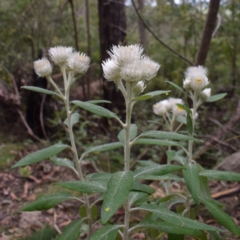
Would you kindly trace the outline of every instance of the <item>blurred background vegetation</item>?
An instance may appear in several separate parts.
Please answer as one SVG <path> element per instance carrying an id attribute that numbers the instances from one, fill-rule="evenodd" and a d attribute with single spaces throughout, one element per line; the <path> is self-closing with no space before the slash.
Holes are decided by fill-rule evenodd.
<path id="1" fill-rule="evenodd" d="M 62 104 L 56 99 L 21 90 L 21 86 L 32 85 L 48 88 L 50 87 L 44 79 L 37 78 L 33 72 L 33 61 L 46 55 L 49 48 L 58 45 L 71 46 L 78 50 L 87 54 L 91 57 L 91 66 L 88 74 L 77 82 L 72 92 L 72 98 L 81 100 L 100 99 L 106 98 L 112 101 L 112 110 L 122 113 L 121 97 L 114 93 L 117 89 L 109 88 L 111 84 L 102 80 L 101 61 L 107 57 L 104 53 L 114 44 L 132 44 L 139 43 L 144 46 L 146 54 L 161 65 L 158 75 L 148 83 L 146 91 L 152 91 L 162 89 L 172 91 L 169 97 L 182 97 L 178 91 L 165 81 L 169 81 L 181 86 L 184 76 L 185 69 L 192 64 L 197 64 L 197 59 L 210 4 L 207 0 L 134 0 L 134 6 L 132 0 L 84 0 L 61 0 L 53 1 L 41 0 L 1 0 L 0 5 L 0 121 L 0 128 L 1 144 L 14 143 L 18 144 L 36 142 L 53 141 L 67 141 L 64 129 L 59 128 L 63 123 L 65 117 Z M 201 138 L 211 144 L 206 146 L 197 146 L 198 153 L 204 153 L 206 159 L 215 163 L 232 153 L 238 151 L 238 136 L 240 132 L 238 105 L 240 88 L 239 87 L 240 63 L 239 56 L 240 48 L 239 37 L 240 3 L 236 0 L 221 0 L 220 4 L 213 30 L 209 48 L 207 47 L 207 56 L 203 64 L 209 69 L 209 78 L 213 94 L 228 92 L 227 97 L 218 103 L 208 104 L 201 108 L 199 115 L 198 133 Z M 104 121 L 81 110 L 81 122 L 76 128 L 76 133 L 80 149 L 89 146 L 96 140 L 96 143 L 113 141 L 119 129 L 115 122 Z M 152 128 L 161 128 L 161 119 L 152 114 L 152 105 L 161 98 L 137 104 L 134 115 L 134 121 L 140 124 L 140 131 Z M 61 76 L 55 67 L 53 78 L 61 85 Z M 160 43 L 159 39 L 183 57 L 178 56 Z M 158 158 L 151 149 L 148 158 Z M 230 141 L 225 141 L 230 138 L 235 138 Z M 140 21 L 139 14 L 144 22 Z M 200 152 L 199 147 L 203 147 Z"/>

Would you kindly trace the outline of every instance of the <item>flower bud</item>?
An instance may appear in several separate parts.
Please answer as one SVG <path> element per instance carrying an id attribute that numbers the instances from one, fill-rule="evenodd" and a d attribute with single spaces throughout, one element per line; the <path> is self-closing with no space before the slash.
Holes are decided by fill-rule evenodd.
<path id="1" fill-rule="evenodd" d="M 44 58 L 34 61 L 34 68 L 35 72 L 38 76 L 43 77 L 50 76 L 52 72 L 52 67 L 48 59 L 47 58 Z"/>

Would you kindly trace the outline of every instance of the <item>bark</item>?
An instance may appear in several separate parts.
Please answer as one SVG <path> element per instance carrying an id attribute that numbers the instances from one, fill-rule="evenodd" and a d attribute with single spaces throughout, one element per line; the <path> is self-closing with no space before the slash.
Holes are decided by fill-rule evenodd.
<path id="1" fill-rule="evenodd" d="M 146 43 L 147 41 L 145 28 L 140 20 L 138 20 L 138 26 L 139 32 L 140 42 L 143 47 L 147 46 L 146 45 Z M 144 7 L 144 0 L 138 0 L 138 9 L 141 13 L 141 11 Z"/>
<path id="2" fill-rule="evenodd" d="M 211 0 L 209 4 L 209 9 L 203 32 L 200 46 L 198 52 L 197 57 L 195 63 L 196 67 L 198 65 L 204 65 L 207 57 L 207 55 L 209 48 L 213 32 L 214 32 L 215 24 L 219 8 L 220 0 Z"/>
<path id="3" fill-rule="evenodd" d="M 124 0 L 113 1 L 105 0 L 98 0 L 99 22 L 100 51 L 100 55 L 101 61 L 106 60 L 109 56 L 107 52 L 113 45 L 124 45 L 126 40 L 125 41 L 126 33 L 126 21 Z M 113 82 L 109 82 L 103 81 L 103 95 L 104 99 L 113 102 L 105 106 L 111 109 L 116 107 L 120 110 L 124 110 L 124 103 L 122 95 L 116 88 L 115 84 Z"/>

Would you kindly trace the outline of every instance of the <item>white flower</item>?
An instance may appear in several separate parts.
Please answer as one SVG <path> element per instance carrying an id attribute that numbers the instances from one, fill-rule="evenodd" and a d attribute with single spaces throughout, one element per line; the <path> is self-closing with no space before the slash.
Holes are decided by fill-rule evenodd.
<path id="1" fill-rule="evenodd" d="M 42 59 L 34 61 L 34 69 L 37 75 L 41 77 L 50 76 L 52 72 L 52 67 L 48 59 L 46 58 L 42 58 Z"/>
<path id="2" fill-rule="evenodd" d="M 83 74 L 88 70 L 90 62 L 90 58 L 85 54 L 84 53 L 74 52 L 68 58 L 67 64 L 70 70 L 74 71 L 76 73 Z"/>
<path id="3" fill-rule="evenodd" d="M 185 73 L 185 79 L 183 83 L 184 88 L 193 90 L 199 92 L 210 82 L 208 82 L 207 73 L 207 69 L 202 66 L 198 66 L 198 67 L 188 67 Z"/>
<path id="4" fill-rule="evenodd" d="M 143 92 L 146 87 L 146 86 L 144 82 L 145 81 L 141 81 L 137 82 L 138 83 L 134 86 L 133 90 L 136 95 L 138 95 Z"/>
<path id="5" fill-rule="evenodd" d="M 154 61 L 152 61 L 149 57 L 145 56 L 140 60 L 144 63 L 142 65 L 144 68 L 144 72 L 145 80 L 149 80 L 154 77 L 157 73 L 160 67 L 160 65 Z"/>
<path id="6" fill-rule="evenodd" d="M 205 100 L 211 96 L 211 88 L 207 88 L 203 90 L 200 95 L 203 100 Z"/>
<path id="7" fill-rule="evenodd" d="M 166 114 L 169 110 L 170 109 L 170 105 L 168 100 L 163 100 L 159 102 L 154 105 L 153 106 L 153 112 L 157 115 L 162 116 Z"/>
<path id="8" fill-rule="evenodd" d="M 49 54 L 51 58 L 54 63 L 61 66 L 66 64 L 69 56 L 72 54 L 73 50 L 73 48 L 71 47 L 57 46 L 49 49 Z"/>
<path id="9" fill-rule="evenodd" d="M 120 71 L 121 77 L 122 79 L 128 82 L 136 82 L 141 81 L 145 79 L 144 64 L 143 64 L 144 62 L 140 60 L 136 60 L 130 63 L 124 65 L 121 69 L 121 73 Z"/>
<path id="10" fill-rule="evenodd" d="M 117 81 L 121 79 L 120 72 L 120 68 L 116 62 L 109 58 L 110 59 L 108 59 L 104 61 L 103 60 L 102 66 L 104 75 L 104 79 L 105 78 L 110 81 Z"/>
<path id="11" fill-rule="evenodd" d="M 186 115 L 186 111 L 180 107 L 177 106 L 177 104 L 181 104 L 183 105 L 184 103 L 182 99 L 176 98 L 170 98 L 169 101 L 172 111 L 173 115 L 176 116 L 181 116 Z"/>
<path id="12" fill-rule="evenodd" d="M 113 46 L 111 50 L 109 51 L 108 52 L 111 58 L 115 61 L 121 66 L 127 63 L 130 63 L 136 60 L 140 60 L 142 56 L 143 52 L 143 48 L 140 45 L 136 44 L 135 45 L 123 46 L 117 45 L 119 46 Z"/>

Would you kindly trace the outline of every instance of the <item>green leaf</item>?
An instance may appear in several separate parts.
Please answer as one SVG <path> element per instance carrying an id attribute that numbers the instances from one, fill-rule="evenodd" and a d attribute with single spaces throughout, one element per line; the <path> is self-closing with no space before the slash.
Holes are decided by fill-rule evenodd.
<path id="1" fill-rule="evenodd" d="M 141 101 L 146 100 L 158 95 L 165 94 L 169 93 L 171 91 L 153 91 L 135 98 L 132 100 L 130 101 Z"/>
<path id="2" fill-rule="evenodd" d="M 138 132 L 138 129 L 136 124 L 131 124 L 130 127 L 130 141 L 136 137 Z M 122 129 L 119 133 L 117 137 L 119 141 L 123 144 L 125 143 L 125 129 Z"/>
<path id="3" fill-rule="evenodd" d="M 80 117 L 81 115 L 78 113 L 75 113 L 71 114 L 71 123 L 73 127 L 76 123 L 78 123 L 80 119 Z M 68 122 L 66 118 L 65 120 L 64 123 L 67 127 L 68 126 Z"/>
<path id="4" fill-rule="evenodd" d="M 163 232 L 175 234 L 187 235 L 196 236 L 202 236 L 202 235 L 201 231 L 193 229 L 186 228 L 181 226 L 177 226 L 170 223 L 160 221 L 145 219 L 139 223 L 138 226 L 141 227 L 147 228 L 151 228 L 159 230 Z"/>
<path id="5" fill-rule="evenodd" d="M 94 173 L 87 175 L 87 179 L 90 180 L 95 181 L 106 182 L 108 183 L 112 175 L 111 173 L 105 172 L 101 172 L 99 173 Z"/>
<path id="6" fill-rule="evenodd" d="M 190 162 L 183 167 L 185 167 L 183 170 L 183 174 L 185 181 L 185 182 L 190 193 L 196 203 L 198 204 L 200 203 L 199 199 L 200 191 L 200 184 L 199 173 L 199 169 L 198 164 L 194 162 Z"/>
<path id="7" fill-rule="evenodd" d="M 152 139 L 144 138 L 140 138 L 142 139 L 136 139 L 138 140 L 134 141 L 134 144 L 139 144 L 152 145 L 167 146 L 177 146 L 182 147 L 179 143 L 172 141 L 164 140 Z"/>
<path id="8" fill-rule="evenodd" d="M 181 92 L 184 92 L 184 90 L 176 84 L 172 82 L 168 81 L 165 81 L 174 87 Z"/>
<path id="9" fill-rule="evenodd" d="M 61 96 L 55 92 L 42 88 L 38 87 L 30 86 L 22 86 L 24 87 L 20 87 L 24 89 L 33 91 L 45 94 L 52 95 L 54 95 Z"/>
<path id="10" fill-rule="evenodd" d="M 21 207 L 21 211 L 36 211 L 47 210 L 55 206 L 64 201 L 74 199 L 76 198 L 69 193 L 63 192 L 62 193 L 58 193 L 45 196 L 41 197 L 27 205 L 22 208 Z"/>
<path id="11" fill-rule="evenodd" d="M 154 193 L 156 189 L 153 188 L 145 184 L 143 184 L 137 181 L 134 181 L 134 183 L 132 189 L 134 191 L 142 192 L 150 194 L 153 194 Z"/>
<path id="12" fill-rule="evenodd" d="M 179 181 L 183 181 L 183 178 L 180 177 L 176 175 L 172 174 L 167 174 L 159 176 L 157 175 L 146 174 L 146 176 L 144 173 L 143 178 L 145 180 L 154 180 L 158 181 L 163 180 L 168 180 Z"/>
<path id="13" fill-rule="evenodd" d="M 60 144 L 56 144 L 51 146 L 35 152 L 30 154 L 26 156 L 20 160 L 14 165 L 13 164 L 12 168 L 20 167 L 36 163 L 46 159 L 54 156 L 62 151 L 68 147 L 69 147 L 68 145 Z"/>
<path id="14" fill-rule="evenodd" d="M 50 159 L 50 160 L 54 165 L 59 166 L 66 167 L 71 169 L 75 171 L 76 171 L 75 166 L 74 168 L 74 163 L 70 160 L 66 158 L 63 158 L 53 157 L 51 158 Z"/>
<path id="15" fill-rule="evenodd" d="M 111 101 L 103 100 L 92 100 L 88 101 L 89 103 L 94 104 L 107 103 L 111 103 Z"/>
<path id="16" fill-rule="evenodd" d="M 194 134 L 193 133 L 193 124 L 191 115 L 188 113 L 187 114 L 187 129 L 190 135 Z"/>
<path id="17" fill-rule="evenodd" d="M 117 225 L 107 225 L 102 227 L 91 236 L 88 240 L 115 240 L 115 239 L 117 235 L 118 229 L 121 227 Z"/>
<path id="18" fill-rule="evenodd" d="M 154 166 L 152 165 L 156 166 L 159 166 L 159 164 L 150 160 L 140 160 L 136 161 L 142 166 L 145 167 L 150 166 Z"/>
<path id="19" fill-rule="evenodd" d="M 63 232 L 59 239 L 57 240 L 78 240 L 81 228 L 82 222 L 84 220 L 80 219 L 78 219 L 73 221 L 65 227 Z"/>
<path id="20" fill-rule="evenodd" d="M 231 217 L 221 209 L 218 205 L 215 200 L 211 199 L 207 199 L 201 198 L 201 200 L 207 208 L 217 221 L 227 229 L 238 236 L 240 236 L 240 230 L 239 228 Z"/>
<path id="21" fill-rule="evenodd" d="M 109 110 L 102 107 L 89 102 L 84 102 L 76 100 L 74 101 L 72 101 L 72 103 L 82 108 L 95 114 L 103 117 L 112 118 L 119 120 L 118 116 L 114 113 L 110 111 Z"/>
<path id="22" fill-rule="evenodd" d="M 176 133 L 174 132 L 158 131 L 149 131 L 142 133 L 139 137 L 143 136 L 146 137 L 158 138 L 162 139 L 175 140 L 183 140 L 187 141 L 192 140 L 200 142 L 198 141 L 201 141 L 197 139 L 190 136 L 185 135 Z"/>
<path id="23" fill-rule="evenodd" d="M 191 109 L 186 106 L 182 104 L 176 104 L 178 107 L 184 110 L 189 114 L 191 115 L 192 113 Z"/>
<path id="24" fill-rule="evenodd" d="M 103 198 L 103 202 L 101 210 L 101 220 L 103 224 L 107 223 L 108 221 L 121 206 L 124 202 L 128 196 L 129 193 L 133 185 L 134 179 L 133 173 L 130 171 L 121 171 L 113 174 L 109 182 L 107 187 L 107 191 L 105 193 Z"/>
<path id="25" fill-rule="evenodd" d="M 204 170 L 198 175 L 208 177 L 220 180 L 230 181 L 234 181 L 239 182 L 240 180 L 240 174 L 228 171 L 209 170 Z"/>
<path id="26" fill-rule="evenodd" d="M 106 191 L 107 189 L 107 185 L 105 184 L 103 184 L 97 181 L 69 181 L 67 182 L 61 182 L 55 183 L 55 184 L 68 189 L 84 193 L 102 193 Z"/>
<path id="27" fill-rule="evenodd" d="M 223 233 L 223 230 L 209 225 L 207 225 L 198 221 L 189 219 L 189 218 L 184 217 L 181 215 L 175 213 L 163 207 L 161 207 L 157 205 L 153 205 L 148 204 L 150 205 L 143 205 L 140 207 L 138 207 L 139 209 L 148 211 L 156 214 L 158 217 L 167 222 L 177 226 L 186 228 L 199 230 L 214 231 L 222 231 Z"/>
<path id="28" fill-rule="evenodd" d="M 133 191 L 129 193 L 129 204 L 130 206 L 139 200 L 145 198 L 149 196 L 149 194 L 143 192 L 139 192 Z"/>
<path id="29" fill-rule="evenodd" d="M 122 143 L 118 142 L 114 142 L 114 143 L 105 144 L 92 147 L 87 148 L 84 152 L 83 155 L 85 155 L 89 153 L 98 152 L 108 151 L 113 150 L 117 148 L 122 147 Z"/>
<path id="30" fill-rule="evenodd" d="M 207 99 L 206 98 L 206 102 L 214 102 L 219 100 L 223 98 L 228 94 L 226 93 L 222 93 L 220 94 L 214 95 L 210 97 Z"/>
<path id="31" fill-rule="evenodd" d="M 144 179 L 144 176 L 153 175 L 158 176 L 167 174 L 171 172 L 179 170 L 183 168 L 182 166 L 170 165 L 165 164 L 167 165 L 162 165 L 154 166 L 156 165 L 145 167 L 141 167 L 137 168 L 134 172 L 134 178 L 137 179 Z"/>

